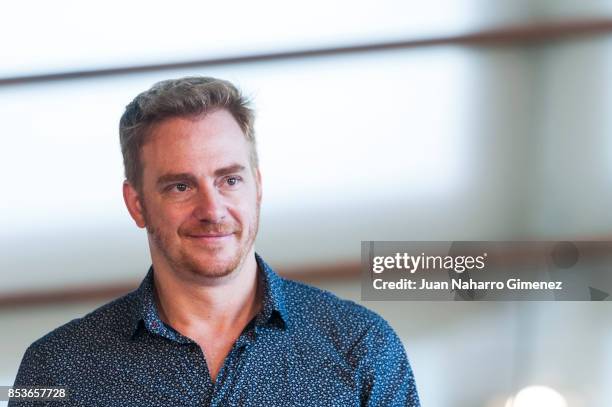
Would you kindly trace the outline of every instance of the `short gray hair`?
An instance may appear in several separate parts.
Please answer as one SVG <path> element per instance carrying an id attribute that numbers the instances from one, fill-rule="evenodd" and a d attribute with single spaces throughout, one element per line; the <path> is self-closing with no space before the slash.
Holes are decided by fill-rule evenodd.
<path id="1" fill-rule="evenodd" d="M 233 84 L 228 81 L 210 77 L 187 77 L 178 79 L 167 80 L 156 83 L 150 89 L 139 94 L 132 102 L 128 104 L 120 120 L 119 128 L 121 149 L 123 157 L 125 176 L 128 182 L 137 189 L 142 189 L 142 171 L 143 167 L 140 157 L 140 150 L 145 143 L 148 135 L 153 126 L 168 118 L 177 117 L 190 117 L 199 116 L 218 109 L 225 109 L 230 112 L 242 130 L 251 148 L 250 160 L 253 168 L 258 168 L 258 160 L 254 130 L 254 111 L 250 106 L 250 102 Z"/>

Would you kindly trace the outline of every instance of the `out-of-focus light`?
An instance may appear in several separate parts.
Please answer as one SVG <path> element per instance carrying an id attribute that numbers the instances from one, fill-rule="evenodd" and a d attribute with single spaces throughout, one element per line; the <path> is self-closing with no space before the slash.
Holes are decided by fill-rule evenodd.
<path id="1" fill-rule="evenodd" d="M 567 403 L 564 397 L 558 391 L 546 386 L 528 386 L 519 391 L 514 398 L 510 398 L 505 402 L 505 407 L 539 407 L 543 406 L 550 407 L 568 407 Z"/>

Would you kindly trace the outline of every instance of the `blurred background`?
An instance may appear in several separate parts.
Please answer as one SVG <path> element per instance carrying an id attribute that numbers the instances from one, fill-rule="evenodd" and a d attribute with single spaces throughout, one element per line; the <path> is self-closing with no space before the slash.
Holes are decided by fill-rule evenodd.
<path id="1" fill-rule="evenodd" d="M 0 21 L 0 120 L 2 124 L 0 226 L 0 385 L 12 385 L 25 348 L 47 332 L 136 287 L 150 264 L 145 233 L 131 222 L 120 195 L 123 169 L 118 139 L 118 121 L 127 102 L 157 81 L 189 75 L 217 76 L 232 81 L 253 98 L 265 194 L 257 250 L 280 274 L 311 283 L 360 303 L 359 266 L 361 240 L 506 240 L 528 238 L 559 240 L 606 239 L 612 235 L 612 114 L 612 0 L 527 0 L 355 1 L 263 2 L 231 1 L 120 2 L 26 1 L 3 3 Z M 604 302 L 378 302 L 361 302 L 385 317 L 401 336 L 413 367 L 423 407 L 577 407 L 612 406 L 612 309 Z"/>

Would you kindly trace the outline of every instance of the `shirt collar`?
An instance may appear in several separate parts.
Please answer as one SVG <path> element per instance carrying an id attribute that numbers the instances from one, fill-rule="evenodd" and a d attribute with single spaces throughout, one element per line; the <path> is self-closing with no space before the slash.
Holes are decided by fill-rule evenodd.
<path id="1" fill-rule="evenodd" d="M 275 322 L 279 323 L 281 327 L 288 328 L 290 324 L 289 315 L 287 311 L 285 294 L 284 289 L 284 280 L 274 272 L 272 268 L 256 253 L 255 254 L 258 266 L 258 275 L 263 287 L 263 303 L 262 309 L 256 320 L 256 324 L 274 323 Z"/>
<path id="2" fill-rule="evenodd" d="M 258 279 L 263 289 L 262 308 L 255 320 L 255 326 L 273 325 L 285 329 L 289 328 L 289 315 L 287 311 L 283 279 L 275 273 L 271 267 L 255 252 L 258 269 Z M 188 342 L 188 339 L 161 321 L 155 304 L 154 283 L 153 275 L 154 270 L 152 265 L 135 293 L 136 300 L 131 311 L 131 335 L 133 339 L 141 327 L 165 337 L 181 342 Z"/>

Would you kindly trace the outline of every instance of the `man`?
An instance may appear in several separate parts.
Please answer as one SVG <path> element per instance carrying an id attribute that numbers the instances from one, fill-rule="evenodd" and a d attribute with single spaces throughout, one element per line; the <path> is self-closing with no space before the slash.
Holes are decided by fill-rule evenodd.
<path id="1" fill-rule="evenodd" d="M 161 82 L 136 97 L 127 107 L 120 122 L 120 137 L 126 176 L 123 193 L 127 209 L 138 227 L 147 229 L 152 265 L 139 289 L 59 328 L 33 343 L 26 351 L 14 386 L 66 386 L 71 406 L 419 406 L 413 374 L 399 338 L 382 318 L 353 302 L 342 300 L 327 292 L 281 278 L 255 253 L 254 241 L 257 234 L 262 188 L 253 128 L 254 116 L 247 102 L 231 83 L 213 78 L 193 77 Z M 12 402 L 11 406 L 27 404 Z"/>

